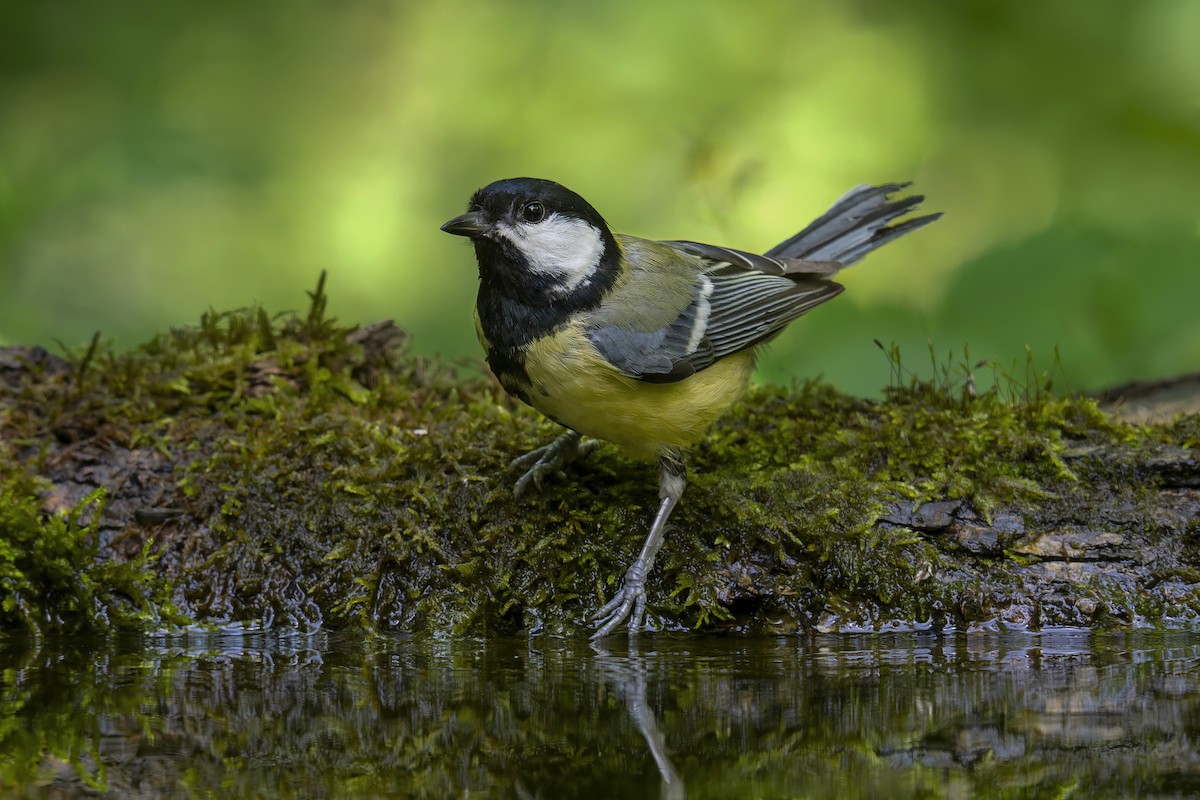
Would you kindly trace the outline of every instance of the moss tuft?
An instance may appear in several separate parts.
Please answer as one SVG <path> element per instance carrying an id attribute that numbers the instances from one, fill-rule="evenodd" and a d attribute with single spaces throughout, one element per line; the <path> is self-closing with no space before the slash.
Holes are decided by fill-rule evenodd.
<path id="1" fill-rule="evenodd" d="M 129 352 L 116 352 L 99 339 L 60 360 L 41 351 L 9 349 L 0 363 L 4 599 L 2 625 L 42 628 L 176 619 L 454 634 L 535 630 L 571 632 L 613 591 L 644 536 L 657 501 L 654 469 L 604 447 L 523 504 L 512 499 L 511 459 L 556 435 L 555 426 L 506 397 L 490 379 L 407 354 L 403 333 L 390 323 L 348 328 L 327 317 L 323 277 L 304 312 L 272 315 L 259 308 L 204 314 L 197 326 L 170 331 Z M 978 389 L 969 357 L 936 368 L 933 381 L 912 378 L 892 348 L 893 382 L 882 402 L 850 398 L 823 384 L 755 388 L 692 455 L 690 485 L 649 585 L 649 602 L 660 626 L 718 630 L 887 629 L 923 625 L 1169 623 L 1198 616 L 1194 494 L 1167 486 L 1196 473 L 1185 453 L 1197 442 L 1195 417 L 1152 429 L 1123 425 L 1085 398 L 1057 396 L 1029 360 L 1019 381 L 996 369 L 990 389 Z"/>
<path id="2" fill-rule="evenodd" d="M 46 513 L 41 500 L 50 484 L 24 470 L 11 456 L 8 445 L 0 439 L 0 629 L 24 628 L 36 636 L 49 632 L 72 632 L 114 628 L 143 628 L 179 618 L 170 600 L 170 585 L 154 573 L 155 558 L 149 541 L 129 559 L 117 559 L 101 554 L 100 526 L 106 504 L 106 489 L 97 487 L 65 513 Z"/>

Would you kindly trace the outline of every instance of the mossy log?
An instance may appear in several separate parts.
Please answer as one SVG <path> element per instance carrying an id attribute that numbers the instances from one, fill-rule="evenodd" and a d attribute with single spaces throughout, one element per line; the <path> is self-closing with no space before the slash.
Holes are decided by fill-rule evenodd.
<path id="1" fill-rule="evenodd" d="M 403 332 L 390 322 L 349 329 L 327 319 L 320 287 L 307 314 L 270 317 L 260 309 L 205 315 L 198 326 L 171 331 L 122 354 L 97 343 L 61 358 L 38 348 L 0 348 L 0 629 L 66 630 L 210 623 L 343 628 L 459 635 L 531 630 L 584 636 L 586 615 L 610 597 L 644 536 L 657 501 L 654 469 L 605 446 L 523 502 L 513 500 L 511 459 L 557 434 L 553 424 L 508 398 L 481 369 L 407 355 Z M 778 633 L 817 630 L 893 630 L 917 627 L 1196 627 L 1200 618 L 1200 416 L 1186 398 L 1169 420 L 1129 422 L 1086 397 L 1055 397 L 1037 375 L 977 393 L 969 370 L 943 369 L 932 382 L 908 379 L 893 354 L 893 384 L 880 401 L 853 398 L 814 382 L 791 389 L 756 387 L 691 456 L 691 481 L 648 586 L 651 628 Z M 1132 387 L 1130 406 L 1145 412 L 1147 387 Z"/>

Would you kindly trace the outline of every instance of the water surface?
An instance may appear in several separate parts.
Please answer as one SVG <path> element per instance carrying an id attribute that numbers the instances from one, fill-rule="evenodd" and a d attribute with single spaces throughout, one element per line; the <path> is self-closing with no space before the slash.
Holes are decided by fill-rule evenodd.
<path id="1" fill-rule="evenodd" d="M 238 631 L 154 637 L 101 646 L 81 641 L 25 646 L 9 641 L 0 649 L 0 791 L 13 797 L 443 797 L 586 798 L 720 797 L 907 798 L 1200 797 L 1200 637 L 1185 634 L 935 633 L 758 639 L 644 636 L 635 646 L 618 637 L 606 648 L 547 638 L 438 642 Z"/>

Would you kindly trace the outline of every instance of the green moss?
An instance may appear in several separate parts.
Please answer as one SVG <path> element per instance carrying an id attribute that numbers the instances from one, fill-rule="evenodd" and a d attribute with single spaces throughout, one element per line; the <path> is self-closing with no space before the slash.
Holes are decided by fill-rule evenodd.
<path id="1" fill-rule="evenodd" d="M 131 559 L 120 560 L 100 554 L 100 523 L 104 513 L 106 490 L 98 487 L 65 513 L 55 514 L 43 511 L 41 499 L 49 484 L 33 476 L 12 458 L 8 445 L 0 439 L 0 629 L 25 628 L 37 635 L 50 631 L 68 632 L 153 625 L 178 616 L 170 601 L 169 585 L 153 573 L 155 558 L 148 541 Z"/>
<path id="2" fill-rule="evenodd" d="M 72 551 L 55 571 L 18 570 L 30 586 L 42 587 L 21 618 L 40 615 L 72 572 L 118 564 L 126 571 L 91 582 L 88 597 L 129 594 L 147 620 L 162 611 L 166 583 L 179 610 L 196 619 L 433 632 L 573 631 L 615 589 L 658 504 L 654 469 L 605 447 L 526 503 L 513 501 L 510 459 L 556 435 L 556 427 L 504 395 L 490 379 L 405 354 L 402 332 L 385 324 L 357 331 L 328 319 L 322 280 L 305 313 L 270 316 L 261 309 L 205 314 L 197 327 L 174 330 L 123 354 L 96 340 L 82 353 L 30 361 L 17 380 L 0 381 L 0 440 L 9 450 L 4 516 L 20 534 L 9 561 L 25 563 L 33 534 L 56 525 L 52 548 Z M 1128 511 L 1122 530 L 1181 527 L 1157 502 L 1157 478 L 1144 464 L 1147 448 L 1169 442 L 1190 447 L 1194 422 L 1149 431 L 1119 424 L 1086 399 L 1056 397 L 1045 374 L 1001 379 L 979 392 L 968 366 L 943 367 L 932 382 L 912 379 L 892 350 L 893 384 L 882 403 L 850 398 L 824 385 L 754 389 L 693 454 L 690 484 L 648 590 L 659 625 L 777 631 L 817 626 L 885 628 L 929 619 L 971 625 L 1043 601 L 1025 539 Z M 1137 585 L 1120 589 L 1094 582 L 1075 588 L 1114 613 L 1154 618 L 1155 608 L 1132 608 Z M 916 524 L 923 503 L 956 500 L 953 528 Z M 45 514 L 38 503 L 49 487 L 75 501 L 74 518 Z M 1194 555 L 1185 541 L 1156 567 L 1164 575 L 1184 575 Z M 95 487 L 106 488 L 110 511 L 82 520 Z M 994 548 L 973 541 L 975 529 L 998 540 Z M 151 566 L 165 584 L 146 582 Z"/>

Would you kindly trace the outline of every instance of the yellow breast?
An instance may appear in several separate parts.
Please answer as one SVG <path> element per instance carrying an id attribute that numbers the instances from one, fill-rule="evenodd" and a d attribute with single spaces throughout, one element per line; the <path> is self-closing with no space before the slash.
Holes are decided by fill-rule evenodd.
<path id="1" fill-rule="evenodd" d="M 732 355 L 684 380 L 665 384 L 648 383 L 624 376 L 603 358 L 577 325 L 531 344 L 525 354 L 525 368 L 531 385 L 527 394 L 532 405 L 550 418 L 585 435 L 613 442 L 635 457 L 652 458 L 666 450 L 687 448 L 701 439 L 714 421 L 742 395 L 754 368 L 754 355 L 749 351 Z"/>

